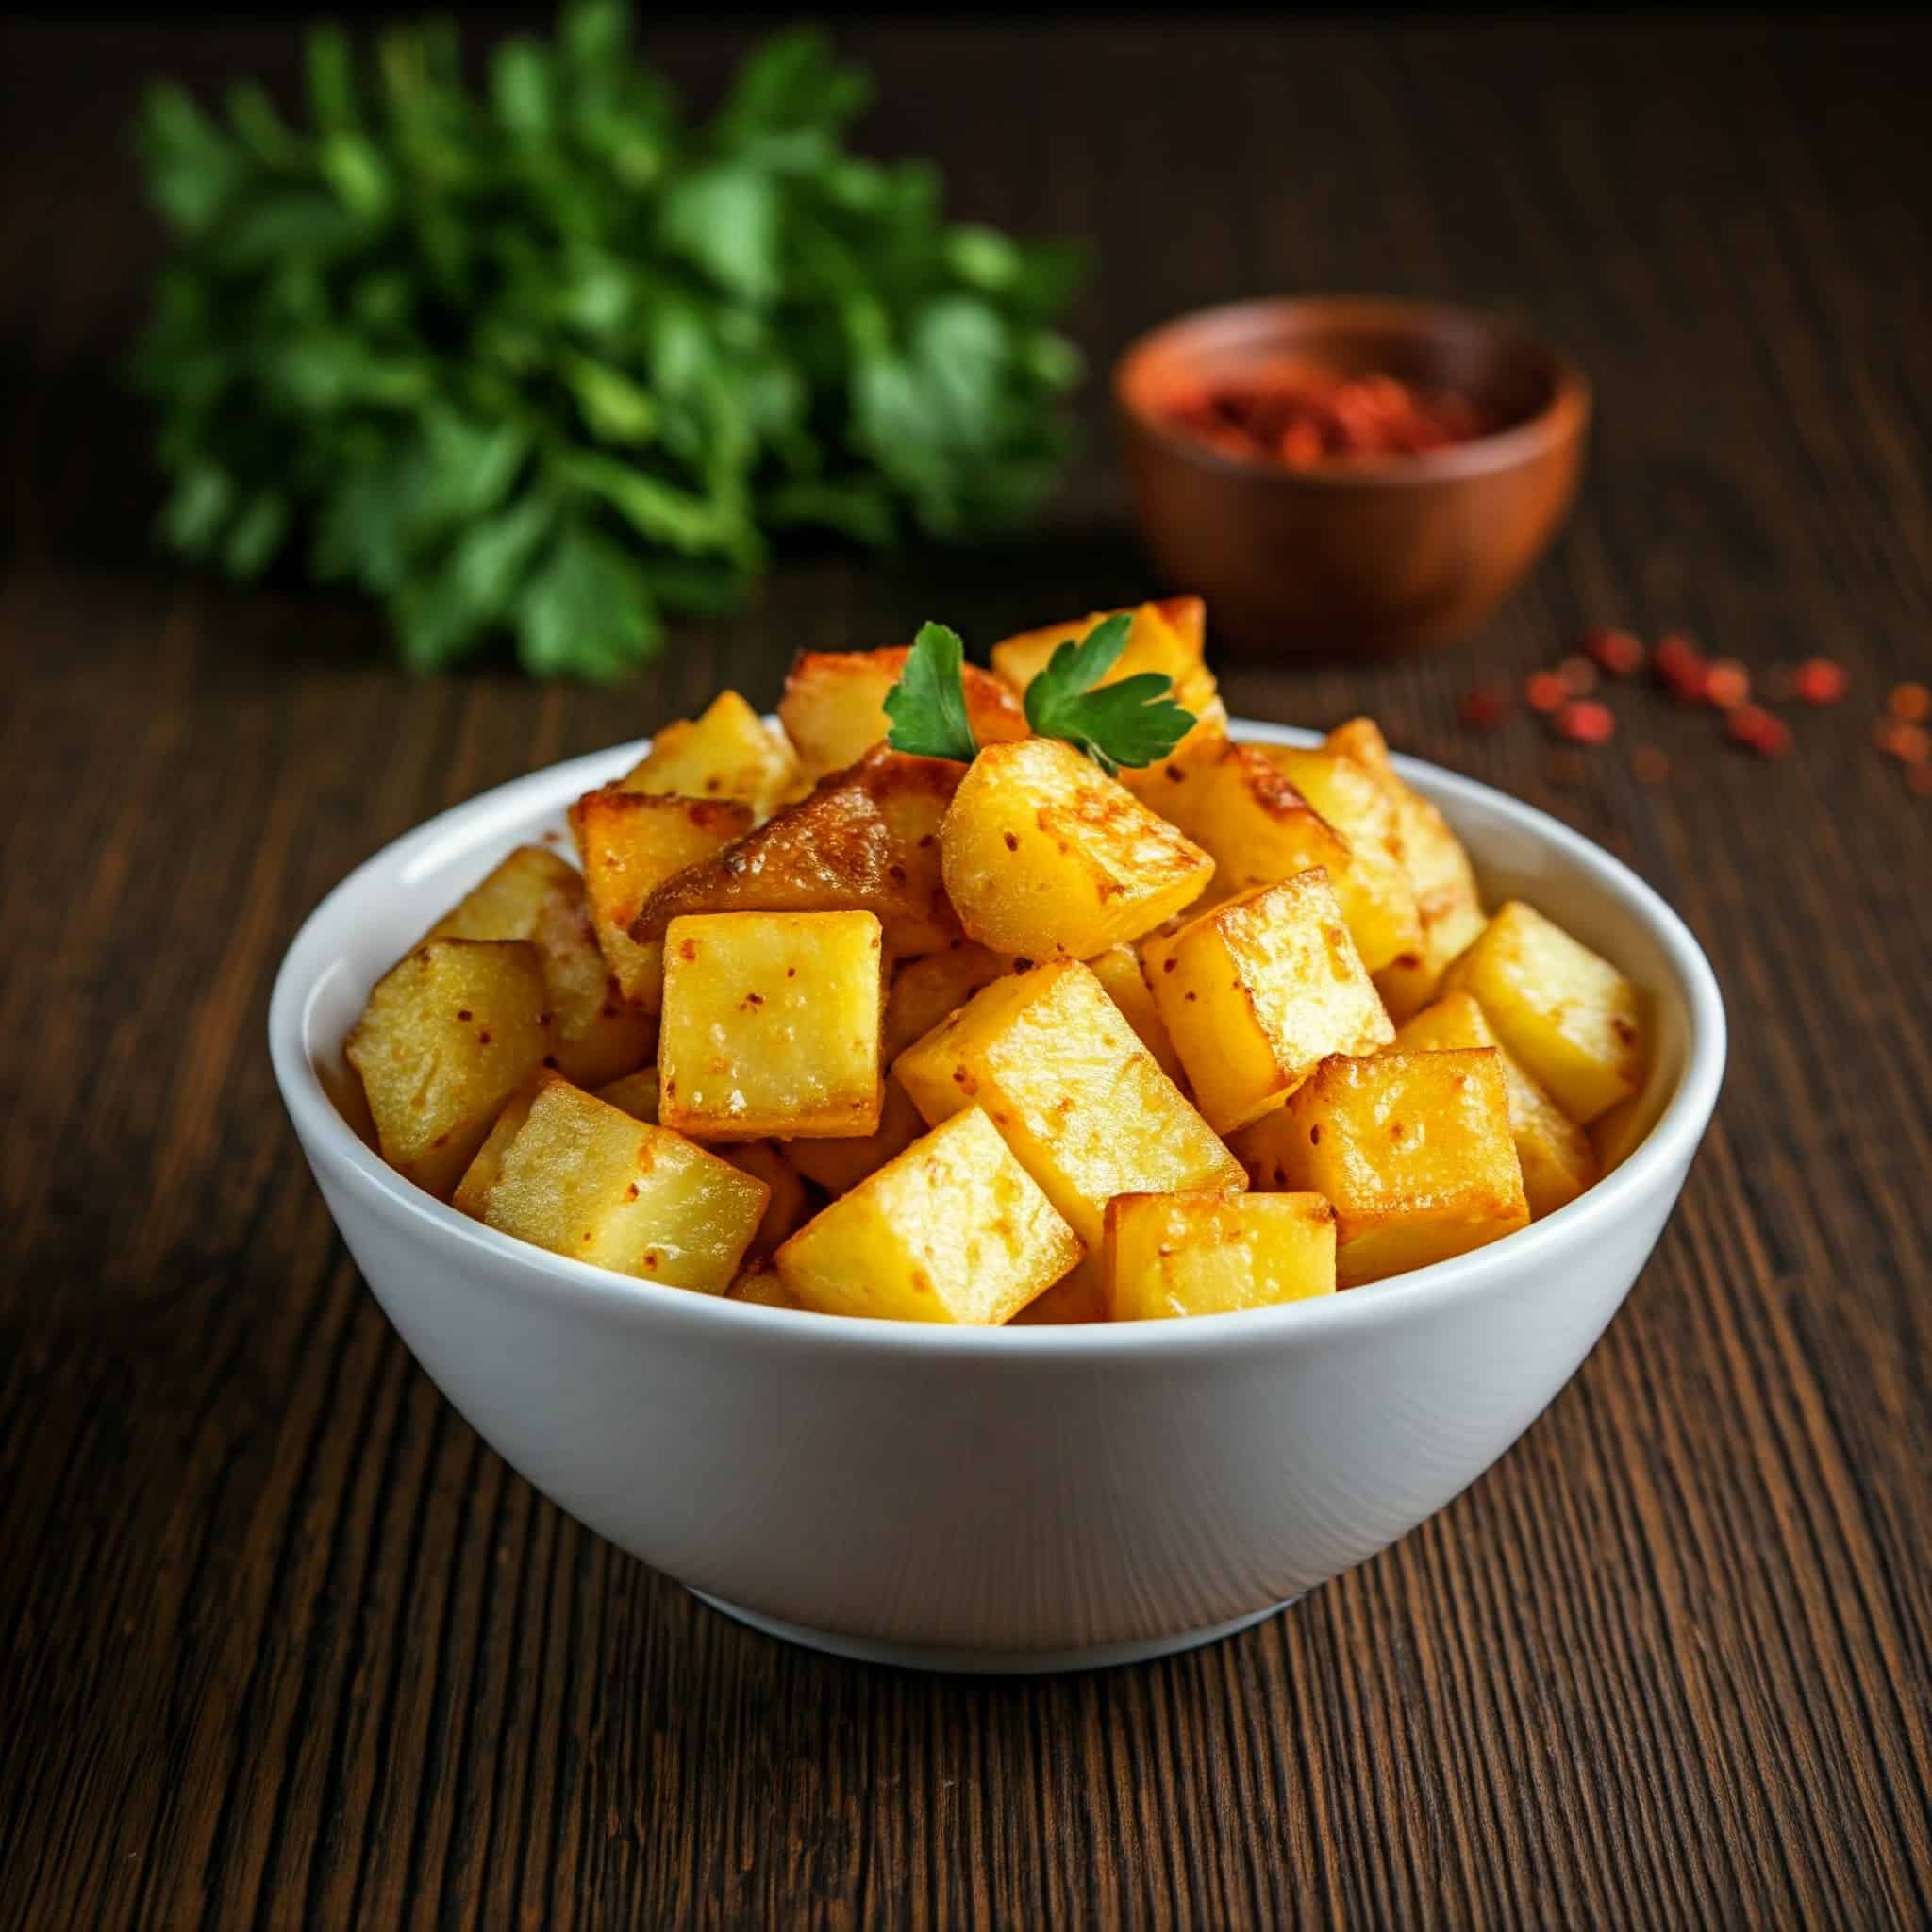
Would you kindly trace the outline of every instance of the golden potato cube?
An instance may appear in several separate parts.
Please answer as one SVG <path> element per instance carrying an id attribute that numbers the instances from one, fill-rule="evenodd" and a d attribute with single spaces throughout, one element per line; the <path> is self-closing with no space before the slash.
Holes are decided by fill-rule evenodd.
<path id="1" fill-rule="evenodd" d="M 814 778 L 846 768 L 885 739 L 891 724 L 883 708 L 886 696 L 902 675 L 909 650 L 900 647 L 868 652 L 800 653 L 791 667 L 777 712 L 808 775 Z M 975 740 L 981 745 L 1028 735 L 1023 707 L 1000 681 L 973 664 L 965 664 L 961 671 L 969 722 Z"/>
<path id="2" fill-rule="evenodd" d="M 1177 1053 L 1144 976 L 1139 954 L 1134 947 L 1123 944 L 1092 957 L 1087 963 L 1167 1076 L 1179 1085 L 1185 1077 Z"/>
<path id="3" fill-rule="evenodd" d="M 787 1289 L 806 1307 L 824 1312 L 917 1321 L 992 1325 L 1005 1323 L 1081 1258 L 1083 1246 L 983 1112 L 970 1108 L 948 1119 L 817 1215 L 778 1250 L 774 1264 Z"/>
<path id="4" fill-rule="evenodd" d="M 1479 1005 L 1471 994 L 1450 991 L 1398 1028 L 1394 1049 L 1409 1053 L 1494 1047 L 1500 1054 L 1507 1091 L 1509 1118 L 1532 1219 L 1539 1219 L 1576 1197 L 1599 1177 L 1599 1166 L 1589 1137 L 1566 1115 L 1498 1041 Z"/>
<path id="5" fill-rule="evenodd" d="M 1337 1212 L 1339 1284 L 1355 1287 L 1462 1254 L 1526 1225 L 1530 1217 L 1509 1125 L 1507 1081 L 1495 1049 L 1328 1058 L 1281 1109 L 1244 1130 L 1235 1141 L 1257 1190 L 1317 1192 L 1326 1197 Z"/>
<path id="6" fill-rule="evenodd" d="M 422 942 L 378 981 L 345 1046 L 346 1057 L 360 1077 L 384 1158 L 427 1191 L 446 1199 L 485 1140 L 502 1107 L 552 1051 L 540 955 L 530 942 L 440 939 Z"/>
<path id="7" fill-rule="evenodd" d="M 973 1104 L 985 1110 L 1024 1166 L 1086 1244 L 1098 1251 L 1105 1203 L 1118 1192 L 1240 1190 L 1244 1183 L 1241 1167 L 1146 1050 L 1089 966 L 1063 960 L 994 981 L 894 1062 L 894 1070 L 924 1118 L 936 1123 Z"/>
<path id="8" fill-rule="evenodd" d="M 595 1097 L 616 1107 L 636 1120 L 658 1125 L 658 1075 L 657 1067 L 653 1064 L 597 1089 Z"/>
<path id="9" fill-rule="evenodd" d="M 1108 1319 L 1099 1256 L 1090 1254 L 1066 1274 L 1041 1293 L 1012 1318 L 1012 1325 L 1081 1325 L 1102 1323 Z"/>
<path id="10" fill-rule="evenodd" d="M 1370 1053 L 1392 1040 L 1393 1029 L 1361 962 L 1324 873 L 1318 868 L 1221 903 L 1171 935 L 1151 939 L 1142 949 L 1146 978 L 1201 1110 L 1217 1132 L 1227 1134 L 1281 1104 L 1328 1054 Z"/>
<path id="11" fill-rule="evenodd" d="M 742 837 L 752 826 L 752 808 L 741 801 L 647 794 L 607 788 L 582 796 L 570 808 L 569 820 L 582 863 L 596 939 L 623 996 L 655 1014 L 661 1006 L 663 970 L 660 933 L 649 942 L 633 939 L 630 929 L 653 890 Z"/>
<path id="12" fill-rule="evenodd" d="M 545 1088 L 561 1080 L 561 1075 L 546 1067 L 536 1071 L 506 1104 L 454 1191 L 451 1205 L 473 1219 L 482 1220 L 484 1198 L 500 1173 L 504 1153 L 522 1127 L 536 1099 Z"/>
<path id="13" fill-rule="evenodd" d="M 994 950 L 1038 959 L 1088 958 L 1116 943 L 1137 939 L 1199 897 L 1215 871 L 1208 855 L 1065 741 L 1035 738 L 991 747 L 980 754 L 960 782 L 941 834 L 944 887 L 968 936 Z"/>
<path id="14" fill-rule="evenodd" d="M 1013 970 L 1014 960 L 962 938 L 947 949 L 905 962 L 894 973 L 887 999 L 882 1030 L 882 1054 L 887 1063 L 962 1005 L 981 987 Z"/>
<path id="15" fill-rule="evenodd" d="M 705 1139 L 732 1140 L 870 1134 L 878 1128 L 881 1109 L 880 1033 L 882 989 L 880 925 L 868 911 L 805 913 L 731 913 L 679 917 L 667 931 L 663 1019 L 658 1050 L 659 1116 L 663 1125 Z"/>
<path id="16" fill-rule="evenodd" d="M 643 1279 L 720 1294 L 731 1282 L 767 1208 L 767 1184 L 674 1132 L 644 1124 L 563 1082 L 542 1089 L 503 1154 L 496 1177 L 484 1194 L 482 1218 L 488 1225 L 551 1251 Z"/>
<path id="17" fill-rule="evenodd" d="M 531 940 L 546 907 L 558 895 L 583 892 L 580 874 L 558 854 L 541 845 L 526 845 L 514 849 L 433 926 L 425 937 L 489 941 Z"/>
<path id="18" fill-rule="evenodd" d="M 1349 845 L 1350 860 L 1337 884 L 1337 896 L 1366 965 L 1372 959 L 1384 963 L 1422 950 L 1424 932 L 1416 893 L 1403 861 L 1398 818 L 1392 800 L 1374 777 L 1357 763 L 1332 751 L 1267 744 L 1263 753 Z"/>
<path id="19" fill-rule="evenodd" d="M 1473 944 L 1451 965 L 1443 979 L 1444 990 L 1465 990 L 1476 997 L 1499 1040 L 1573 1120 L 1584 1125 L 1642 1086 L 1648 1058 L 1641 991 L 1617 969 L 1526 904 L 1512 900 L 1500 908 Z"/>
<path id="20" fill-rule="evenodd" d="M 675 722 L 656 733 L 650 752 L 617 783 L 622 791 L 742 802 L 762 821 L 798 783 L 797 757 L 783 732 L 767 724 L 738 691 L 726 690 L 696 719 Z"/>
<path id="21" fill-rule="evenodd" d="M 835 1196 L 845 1192 L 906 1149 L 925 1131 L 925 1122 L 896 1077 L 888 1074 L 883 1081 L 879 1125 L 871 1135 L 789 1140 L 780 1143 L 780 1152 L 797 1173 Z"/>
<path id="22" fill-rule="evenodd" d="M 767 1206 L 746 1253 L 749 1260 L 755 1263 L 766 1260 L 785 1240 L 809 1218 L 810 1203 L 803 1181 L 773 1142 L 762 1141 L 729 1144 L 717 1150 L 723 1158 L 768 1188 Z"/>
<path id="23" fill-rule="evenodd" d="M 785 1286 L 774 1268 L 767 1262 L 758 1262 L 745 1269 L 734 1281 L 726 1293 L 726 1299 L 766 1307 L 803 1311 L 802 1306 Z"/>
<path id="24" fill-rule="evenodd" d="M 1195 1193 L 1122 1195 L 1107 1204 L 1101 1270 L 1108 1319 L 1119 1321 L 1226 1313 L 1335 1292 L 1338 1224 L 1327 1199 L 1313 1192 L 1272 1192 L 1227 1196 Z"/>
<path id="25" fill-rule="evenodd" d="M 964 768 L 949 761 L 910 757 L 879 747 L 726 850 L 666 881 L 649 897 L 631 924 L 631 937 L 640 943 L 659 941 L 672 919 L 694 913 L 866 909 L 881 921 L 889 953 L 895 960 L 944 949 L 959 938 L 960 926 L 946 897 L 941 875 L 940 829 Z"/>
<path id="26" fill-rule="evenodd" d="M 1591 1123 L 1587 1132 L 1601 1173 L 1607 1174 L 1629 1158 L 1648 1136 L 1661 1112 L 1661 1102 L 1641 1091 L 1613 1105 Z"/>

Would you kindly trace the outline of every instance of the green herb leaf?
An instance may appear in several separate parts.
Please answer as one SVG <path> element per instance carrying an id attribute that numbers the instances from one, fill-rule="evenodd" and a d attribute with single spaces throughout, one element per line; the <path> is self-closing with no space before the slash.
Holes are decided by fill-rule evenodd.
<path id="1" fill-rule="evenodd" d="M 1124 611 L 1103 620 L 1082 639 L 1064 641 L 1026 689 L 1024 702 L 1028 724 L 1036 734 L 1061 738 L 1074 744 L 1111 776 L 1123 766 L 1142 768 L 1169 755 L 1197 721 L 1169 696 L 1173 680 L 1160 673 L 1142 673 L 1109 683 L 1101 683 L 1125 649 L 1133 619 Z"/>
<path id="2" fill-rule="evenodd" d="M 970 762 L 977 754 L 963 691 L 963 643 L 958 634 L 945 626 L 931 622 L 922 625 L 900 677 L 883 703 L 891 726 L 886 741 L 894 749 L 908 754 Z"/>

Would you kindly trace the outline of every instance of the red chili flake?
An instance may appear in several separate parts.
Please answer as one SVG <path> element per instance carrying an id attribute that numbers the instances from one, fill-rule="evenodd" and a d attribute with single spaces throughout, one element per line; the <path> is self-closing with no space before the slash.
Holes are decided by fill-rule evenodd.
<path id="1" fill-rule="evenodd" d="M 1888 696 L 1888 711 L 1892 718 L 1908 723 L 1921 723 L 1932 715 L 1932 691 L 1922 683 L 1907 682 L 1894 687 Z"/>
<path id="2" fill-rule="evenodd" d="M 1725 723 L 1726 733 L 1732 741 L 1767 758 L 1780 757 L 1790 749 L 1791 734 L 1784 722 L 1756 705 L 1744 704 L 1729 711 Z"/>
<path id="3" fill-rule="evenodd" d="M 1689 639 L 1679 634 L 1672 634 L 1659 641 L 1652 658 L 1653 670 L 1674 695 L 1683 702 L 1702 703 L 1707 695 L 1707 666 L 1704 656 Z"/>
<path id="4" fill-rule="evenodd" d="M 1639 639 L 1628 631 L 1611 628 L 1596 631 L 1586 641 L 1584 648 L 1590 657 L 1603 672 L 1615 676 L 1629 676 L 1641 669 L 1645 658 L 1644 647 Z"/>
<path id="5" fill-rule="evenodd" d="M 1531 675 L 1525 682 L 1524 692 L 1526 702 L 1536 711 L 1545 714 L 1556 713 L 1570 695 L 1561 678 L 1556 672 L 1541 671 Z"/>
<path id="6" fill-rule="evenodd" d="M 1816 705 L 1835 703 L 1844 695 L 1849 681 L 1844 667 L 1827 658 L 1814 657 L 1800 663 L 1794 676 L 1794 694 L 1805 702 Z"/>
<path id="7" fill-rule="evenodd" d="M 1718 708 L 1728 710 L 1744 704 L 1751 695 L 1751 675 L 1746 666 L 1733 658 L 1719 658 L 1711 661 L 1706 669 L 1705 694 L 1707 701 Z"/>
<path id="8" fill-rule="evenodd" d="M 1908 765 L 1923 765 L 1932 757 L 1932 734 L 1924 725 L 1894 719 L 1881 722 L 1874 731 L 1874 741 L 1882 751 Z"/>
<path id="9" fill-rule="evenodd" d="M 1586 696 L 1597 688 L 1598 680 L 1597 667 L 1587 656 L 1574 655 L 1566 658 L 1557 665 L 1556 675 L 1567 694 L 1574 697 Z"/>
<path id="10" fill-rule="evenodd" d="M 1635 747 L 1631 754 L 1631 765 L 1633 773 L 1640 782 L 1646 785 L 1662 784 L 1668 780 L 1671 768 L 1670 760 L 1666 753 L 1658 747 L 1649 744 L 1641 744 Z"/>
<path id="11" fill-rule="evenodd" d="M 1606 742 L 1615 735 L 1616 717 L 1605 704 L 1591 700 L 1573 700 L 1564 704 L 1554 718 L 1554 727 L 1560 736 L 1579 743 L 1597 744 Z"/>
<path id="12" fill-rule="evenodd" d="M 1458 702 L 1457 712 L 1460 723 L 1466 727 L 1478 730 L 1491 730 L 1500 724 L 1511 708 L 1508 695 L 1492 689 L 1477 688 L 1465 693 Z"/>

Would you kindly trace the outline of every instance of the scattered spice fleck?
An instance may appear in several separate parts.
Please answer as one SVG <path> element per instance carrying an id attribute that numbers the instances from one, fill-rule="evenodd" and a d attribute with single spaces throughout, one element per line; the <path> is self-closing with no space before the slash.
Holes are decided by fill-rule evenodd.
<path id="1" fill-rule="evenodd" d="M 1706 698 L 1714 706 L 1728 710 L 1746 703 L 1751 696 L 1752 681 L 1748 668 L 1735 658 L 1721 658 L 1710 661 L 1706 674 Z"/>
<path id="2" fill-rule="evenodd" d="M 1896 685 L 1888 695 L 1888 711 L 1892 718 L 1908 723 L 1922 723 L 1932 715 L 1932 691 L 1923 684 L 1914 681 Z"/>
<path id="3" fill-rule="evenodd" d="M 1670 776 L 1671 764 L 1667 754 L 1659 747 L 1650 744 L 1641 744 L 1635 747 L 1631 754 L 1631 765 L 1633 773 L 1640 782 L 1646 785 L 1658 785 L 1666 782 Z"/>
<path id="4" fill-rule="evenodd" d="M 1824 657 L 1814 657 L 1798 665 L 1793 681 L 1794 694 L 1805 702 L 1816 705 L 1836 703 L 1844 695 L 1849 680 L 1844 668 L 1834 660 Z"/>
<path id="5" fill-rule="evenodd" d="M 1008 830 L 1003 835 L 1006 845 L 1009 852 L 1017 852 L 1019 841 L 1017 836 Z"/>
<path id="6" fill-rule="evenodd" d="M 1555 672 L 1540 671 L 1531 675 L 1526 680 L 1524 690 L 1525 700 L 1532 709 L 1544 714 L 1554 713 L 1562 707 L 1569 693 L 1560 675 Z"/>
<path id="7" fill-rule="evenodd" d="M 1635 635 L 1625 630 L 1609 628 L 1596 631 L 1586 641 L 1585 650 L 1599 668 L 1609 675 L 1630 676 L 1641 669 L 1645 658 L 1644 646 Z"/>
<path id="8" fill-rule="evenodd" d="M 1707 665 L 1703 654 L 1690 639 L 1679 633 L 1672 633 L 1660 641 L 1653 656 L 1652 664 L 1657 675 L 1675 698 L 1688 703 L 1702 703 L 1707 695 Z"/>
<path id="9" fill-rule="evenodd" d="M 1554 728 L 1563 737 L 1578 743 L 1596 744 L 1607 742 L 1615 735 L 1616 718 L 1607 706 L 1593 700 L 1573 700 L 1564 704 L 1554 719 Z"/>
<path id="10" fill-rule="evenodd" d="M 472 1009 L 466 1008 L 458 1009 L 457 1016 L 459 1022 L 468 1023 L 473 1017 Z"/>
<path id="11" fill-rule="evenodd" d="M 1728 712 L 1725 724 L 1726 735 L 1734 741 L 1766 758 L 1777 758 L 1790 751 L 1792 740 L 1789 725 L 1758 706 L 1744 703 Z"/>

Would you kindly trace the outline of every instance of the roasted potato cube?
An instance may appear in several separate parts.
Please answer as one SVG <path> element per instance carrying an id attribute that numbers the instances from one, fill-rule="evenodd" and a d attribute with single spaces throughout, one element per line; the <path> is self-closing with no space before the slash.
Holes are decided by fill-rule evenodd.
<path id="1" fill-rule="evenodd" d="M 720 1294 L 733 1279 L 765 1211 L 769 1191 L 765 1183 L 674 1132 L 642 1123 L 561 1081 L 538 1092 L 522 1125 L 503 1151 L 497 1175 L 482 1196 L 485 1224 L 554 1252 L 643 1279 Z"/>
<path id="2" fill-rule="evenodd" d="M 1185 1077 L 1177 1053 L 1145 979 L 1139 955 L 1134 947 L 1123 944 L 1092 957 L 1087 963 L 1166 1075 L 1179 1086 Z"/>
<path id="3" fill-rule="evenodd" d="M 1142 948 L 1145 975 L 1201 1110 L 1217 1132 L 1227 1134 L 1281 1104 L 1328 1054 L 1371 1053 L 1393 1039 L 1393 1029 L 1357 952 L 1324 873 L 1318 868 L 1221 903 L 1171 935 L 1153 938 Z"/>
<path id="4" fill-rule="evenodd" d="M 541 845 L 525 845 L 515 849 L 431 928 L 425 938 L 454 938 L 481 941 L 526 940 L 533 938 L 544 909 L 560 894 L 582 893 L 582 877 L 561 856 Z"/>
<path id="5" fill-rule="evenodd" d="M 1208 856 L 1073 747 L 1058 740 L 1034 738 L 982 751 L 958 786 L 940 835 L 945 889 L 968 936 L 993 950 L 1032 958 L 1086 958 L 1147 932 L 1200 896 L 1215 869 Z"/>
<path id="6" fill-rule="evenodd" d="M 883 708 L 884 699 L 902 675 L 909 651 L 903 647 L 864 652 L 802 653 L 793 660 L 777 711 L 807 775 L 815 778 L 845 769 L 884 740 L 891 725 Z M 969 720 L 975 741 L 983 744 L 1027 736 L 1028 730 L 1022 707 L 1000 681 L 976 666 L 966 664 L 962 674 Z"/>
<path id="7" fill-rule="evenodd" d="M 1660 1113 L 1660 1102 L 1653 1099 L 1646 1091 L 1641 1091 L 1613 1105 L 1591 1123 L 1587 1132 L 1601 1174 L 1607 1174 L 1623 1163 L 1648 1136 Z"/>
<path id="8" fill-rule="evenodd" d="M 802 1306 L 785 1286 L 774 1268 L 767 1262 L 758 1262 L 745 1269 L 732 1284 L 726 1294 L 726 1299 L 802 1312 Z"/>
<path id="9" fill-rule="evenodd" d="M 726 1145 L 717 1150 L 726 1160 L 768 1188 L 768 1203 L 746 1254 L 748 1261 L 758 1263 L 767 1260 L 779 1245 L 809 1218 L 810 1205 L 805 1185 L 773 1142 L 761 1141 Z"/>
<path id="10" fill-rule="evenodd" d="M 1401 954 L 1374 975 L 1392 1017 L 1399 1023 L 1414 1015 L 1436 996 L 1444 968 L 1478 936 L 1486 921 L 1474 874 L 1466 852 L 1438 808 L 1411 788 L 1396 772 L 1383 735 L 1372 720 L 1357 717 L 1328 734 L 1327 748 L 1355 762 L 1381 785 L 1395 809 L 1401 856 L 1413 888 L 1423 926 L 1422 947 Z"/>
<path id="11" fill-rule="evenodd" d="M 1107 1204 L 1101 1272 L 1108 1319 L 1119 1321 L 1224 1313 L 1332 1293 L 1336 1288 L 1337 1224 L 1334 1211 L 1324 1196 L 1310 1192 L 1276 1192 L 1224 1196 L 1198 1193 L 1122 1195 Z"/>
<path id="12" fill-rule="evenodd" d="M 1098 1251 L 1104 1204 L 1118 1192 L 1200 1190 L 1239 1191 L 1244 1182 L 1240 1164 L 1156 1062 L 1087 965 L 1064 960 L 995 981 L 895 1061 L 894 1070 L 926 1120 L 937 1122 L 972 1104 L 984 1109 L 1024 1166 L 1085 1242 Z"/>
<path id="13" fill-rule="evenodd" d="M 505 1106 L 453 1193 L 452 1205 L 473 1219 L 482 1220 L 484 1198 L 500 1172 L 504 1153 L 523 1125 L 538 1095 L 550 1085 L 559 1082 L 562 1076 L 548 1068 L 541 1068 L 529 1077 Z"/>
<path id="14" fill-rule="evenodd" d="M 1085 1325 L 1108 1320 L 1099 1256 L 1089 1255 L 1065 1275 L 1043 1291 L 1012 1318 L 1012 1325 Z"/>
<path id="15" fill-rule="evenodd" d="M 963 938 L 945 950 L 908 961 L 894 973 L 888 995 L 882 1030 L 882 1052 L 887 1063 L 961 1006 L 982 986 L 1013 970 L 1014 961 Z"/>
<path id="16" fill-rule="evenodd" d="M 865 909 L 880 919 L 891 958 L 900 959 L 944 949 L 959 937 L 959 924 L 945 896 L 941 875 L 940 830 L 963 767 L 878 748 L 734 845 L 667 882 L 646 901 L 630 930 L 640 943 L 659 940 L 672 919 L 691 913 Z"/>
<path id="17" fill-rule="evenodd" d="M 1339 1235 L 1338 1279 L 1346 1289 L 1465 1253 L 1527 1224 L 1529 1213 L 1509 1126 L 1507 1082 L 1495 1049 L 1478 1050 L 1327 1058 L 1282 1108 L 1244 1130 L 1235 1141 L 1257 1188 L 1265 1191 L 1309 1191 L 1324 1195 L 1335 1208 Z"/>
<path id="18" fill-rule="evenodd" d="M 752 809 L 741 801 L 647 794 L 607 788 L 581 797 L 570 809 L 569 821 L 580 856 L 597 941 L 623 995 L 654 1014 L 662 1005 L 661 931 L 651 941 L 633 940 L 630 929 L 647 898 L 657 887 L 741 838 L 752 826 Z"/>
<path id="19" fill-rule="evenodd" d="M 805 1307 L 823 1312 L 905 1320 L 992 1325 L 1005 1323 L 1081 1258 L 1082 1245 L 982 1111 L 969 1108 L 944 1122 L 822 1211 L 779 1249 L 774 1263 L 787 1289 Z"/>
<path id="20" fill-rule="evenodd" d="M 1349 845 L 1350 860 L 1336 892 L 1365 964 L 1373 958 L 1385 962 L 1422 950 L 1424 932 L 1416 893 L 1403 860 L 1398 816 L 1392 800 L 1376 779 L 1357 763 L 1332 751 L 1267 744 L 1264 754 Z"/>
<path id="21" fill-rule="evenodd" d="M 658 1071 L 653 1064 L 597 1089 L 596 1097 L 619 1108 L 635 1119 L 652 1124 L 658 1124 Z"/>
<path id="22" fill-rule="evenodd" d="M 762 821 L 799 782 L 798 760 L 783 733 L 767 724 L 738 692 L 726 690 L 695 720 L 678 721 L 659 730 L 649 753 L 618 782 L 624 791 L 742 802 Z"/>
<path id="23" fill-rule="evenodd" d="M 346 1056 L 361 1079 L 384 1158 L 427 1191 L 446 1199 L 479 1149 L 503 1106 L 552 1051 L 540 954 L 530 942 L 440 939 L 422 942 L 378 981 L 346 1044 Z"/>
<path id="24" fill-rule="evenodd" d="M 779 1144 L 783 1156 L 798 1173 L 834 1195 L 842 1194 L 902 1152 L 924 1132 L 926 1124 L 895 1076 L 887 1075 L 883 1082 L 879 1125 L 874 1132 L 862 1136 L 788 1140 Z"/>
<path id="25" fill-rule="evenodd" d="M 1648 1058 L 1641 991 L 1617 969 L 1521 900 L 1509 902 L 1500 908 L 1473 944 L 1451 965 L 1443 979 L 1444 990 L 1464 990 L 1474 995 L 1499 1040 L 1573 1120 L 1584 1125 L 1642 1086 Z"/>
<path id="26" fill-rule="evenodd" d="M 664 1008 L 658 1053 L 660 1122 L 668 1127 L 714 1141 L 871 1134 L 880 1124 L 881 938 L 878 921 L 867 911 L 804 913 L 731 913 L 682 917 L 667 932 Z"/>
<path id="27" fill-rule="evenodd" d="M 1478 1003 L 1468 992 L 1452 991 L 1397 1029 L 1395 1050 L 1408 1052 L 1496 1048 L 1501 1057 L 1507 1094 L 1510 1124 L 1532 1218 L 1539 1219 L 1576 1197 L 1599 1177 L 1599 1166 L 1589 1137 L 1574 1124 L 1497 1040 Z"/>

